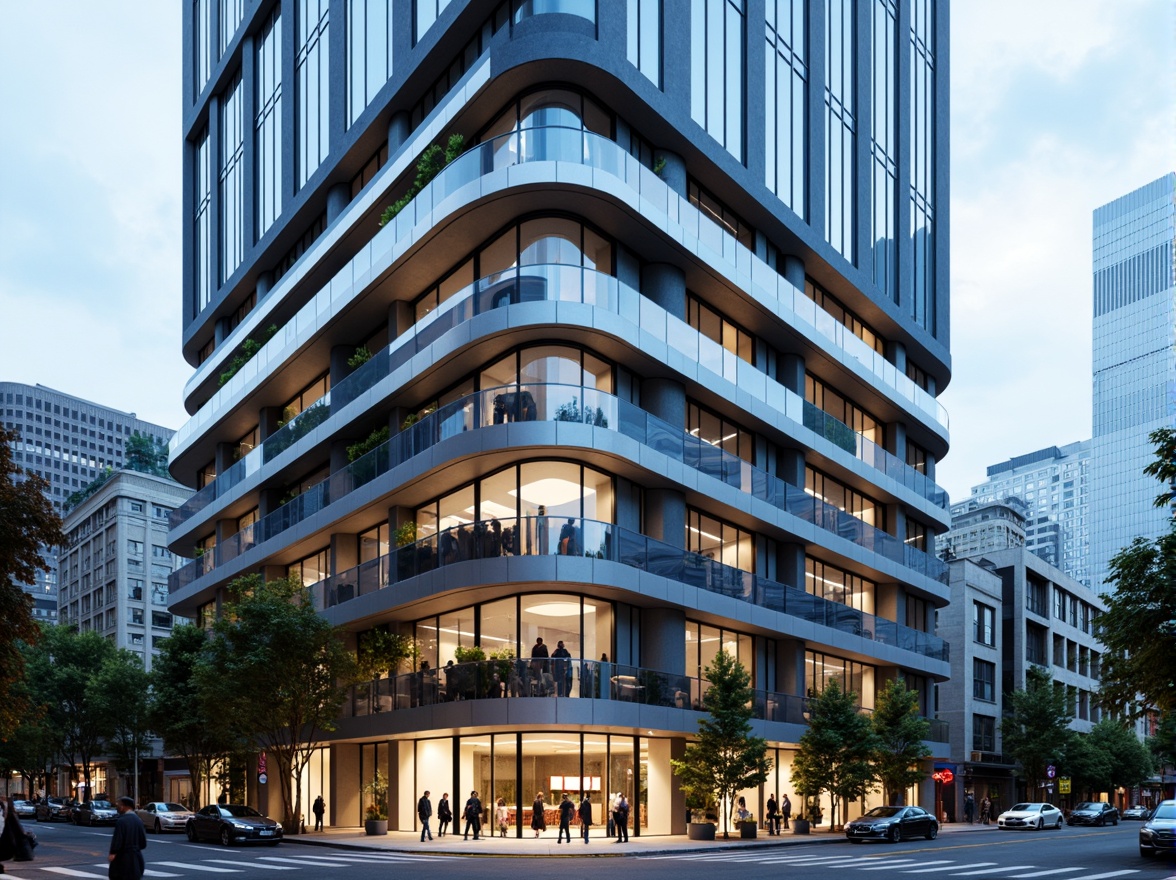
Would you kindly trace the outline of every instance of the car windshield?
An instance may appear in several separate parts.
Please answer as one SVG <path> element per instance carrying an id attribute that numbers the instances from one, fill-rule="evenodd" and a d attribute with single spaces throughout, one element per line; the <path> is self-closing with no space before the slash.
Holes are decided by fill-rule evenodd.
<path id="1" fill-rule="evenodd" d="M 1100 805 L 1095 803 L 1090 802 L 1081 803 L 1075 807 L 1075 810 L 1085 810 L 1098 809 Z"/>
<path id="2" fill-rule="evenodd" d="M 226 812 L 233 816 L 238 818 L 253 817 L 261 817 L 261 813 L 250 807 L 242 805 L 226 805 L 221 807 L 222 814 Z"/>
<path id="3" fill-rule="evenodd" d="M 157 808 L 166 812 L 183 812 L 187 810 L 183 805 L 176 803 L 164 803 L 157 805 Z"/>
<path id="4" fill-rule="evenodd" d="M 92 808 L 97 809 L 113 809 L 112 805 L 109 801 L 103 800 L 93 800 L 92 803 Z"/>
<path id="5" fill-rule="evenodd" d="M 1176 819 L 1176 804 L 1163 804 L 1156 809 L 1155 813 L 1151 819 L 1160 819 L 1171 820 Z"/>
<path id="6" fill-rule="evenodd" d="M 864 814 L 863 818 L 885 818 L 892 817 L 899 814 L 903 808 L 890 806 L 883 806 L 871 809 L 868 813 Z"/>
<path id="7" fill-rule="evenodd" d="M 1039 812 L 1042 806 L 1041 804 L 1021 803 L 1013 806 L 1010 811 L 1013 812 Z"/>

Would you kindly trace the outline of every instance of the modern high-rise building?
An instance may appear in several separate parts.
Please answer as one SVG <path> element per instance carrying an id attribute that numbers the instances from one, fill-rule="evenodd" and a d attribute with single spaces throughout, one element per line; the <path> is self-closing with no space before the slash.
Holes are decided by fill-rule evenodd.
<path id="1" fill-rule="evenodd" d="M 137 434 L 162 444 L 171 438 L 173 430 L 138 419 L 134 413 L 127 413 L 38 385 L 34 386 L 11 382 L 0 382 L 0 404 L 4 427 L 17 432 L 18 440 L 11 445 L 15 465 L 44 479 L 48 482 L 47 496 L 59 514 L 63 514 L 70 496 L 81 491 L 109 469 L 117 470 L 125 465 L 124 444 L 129 437 Z M 42 556 L 50 570 L 37 573 L 35 583 L 24 587 L 34 597 L 34 613 L 40 620 L 56 620 L 58 611 L 57 566 L 57 547 L 42 547 Z"/>
<path id="2" fill-rule="evenodd" d="M 768 784 L 742 793 L 759 814 L 769 793 L 791 792 L 790 765 L 805 724 L 805 700 L 836 678 L 868 709 L 887 680 L 904 679 L 933 716 L 933 685 L 949 675 L 949 650 L 933 621 L 948 599 L 947 569 L 932 544 L 951 521 L 934 465 L 948 450 L 947 415 L 935 398 L 948 382 L 948 8 L 925 0 L 756 0 L 313 0 L 243 3 L 201 1 L 185 4 L 183 353 L 194 369 L 184 393 L 191 419 L 172 440 L 171 473 L 198 492 L 172 519 L 172 551 L 198 557 L 170 578 L 170 610 L 205 624 L 215 619 L 231 580 L 246 573 L 300 577 L 323 613 L 359 643 L 373 627 L 393 628 L 420 643 L 417 668 L 355 688 L 303 781 L 303 803 L 323 792 L 333 826 L 362 823 L 361 790 L 378 769 L 391 779 L 390 827 L 413 828 L 418 791 L 481 792 L 486 803 L 505 798 L 514 835 L 528 825 L 534 791 L 630 795 L 638 834 L 684 833 L 686 803 L 669 765 L 696 733 L 710 660 L 725 648 L 751 672 L 756 732 L 768 739 L 774 764 Z M 249 802 L 278 810 L 276 786 L 252 779 Z M 930 747 L 946 756 L 947 730 L 936 720 Z M 930 781 L 909 796 L 930 807 Z"/>
<path id="3" fill-rule="evenodd" d="M 1091 586 L 1088 568 L 1090 537 L 1089 506 L 1089 483 L 1091 441 L 1083 440 L 1060 447 L 1054 446 L 1028 453 L 988 467 L 986 482 L 971 487 L 970 498 L 952 506 L 953 518 L 975 507 L 1017 498 L 1025 505 L 1023 525 L 1027 549 L 1081 583 Z"/>
<path id="4" fill-rule="evenodd" d="M 1154 458 L 1154 447 L 1147 437 L 1156 429 L 1176 427 L 1176 280 L 1173 251 L 1176 240 L 1176 174 L 1171 173 L 1095 210 L 1093 220 L 1093 415 L 1090 518 L 1091 524 L 1091 576 L 1093 588 L 1105 591 L 1110 559 L 1137 537 L 1154 539 L 1170 529 L 1173 510 L 1156 508 L 1152 503 L 1163 489 L 1142 471 Z"/>

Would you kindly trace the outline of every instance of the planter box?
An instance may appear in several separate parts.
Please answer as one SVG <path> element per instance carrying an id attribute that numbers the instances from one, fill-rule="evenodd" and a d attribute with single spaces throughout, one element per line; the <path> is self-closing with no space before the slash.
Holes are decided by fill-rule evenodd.
<path id="1" fill-rule="evenodd" d="M 365 819 L 365 833 L 370 836 L 383 835 L 387 835 L 388 831 L 388 819 L 379 820 L 371 819 Z"/>
<path id="2" fill-rule="evenodd" d="M 753 823 L 745 822 L 739 824 L 740 837 L 744 839 L 755 839 L 757 836 L 757 826 Z"/>
<path id="3" fill-rule="evenodd" d="M 791 819 L 792 833 L 795 834 L 801 834 L 806 835 L 810 833 L 810 824 L 809 820 L 803 819 Z"/>
<path id="4" fill-rule="evenodd" d="M 716 837 L 716 825 L 712 823 L 689 823 L 687 827 L 688 835 L 688 839 L 695 840 L 714 841 Z"/>

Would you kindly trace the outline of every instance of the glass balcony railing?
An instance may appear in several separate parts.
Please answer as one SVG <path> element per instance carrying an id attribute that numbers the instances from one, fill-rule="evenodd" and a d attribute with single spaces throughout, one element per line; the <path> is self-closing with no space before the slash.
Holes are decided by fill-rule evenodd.
<path id="1" fill-rule="evenodd" d="M 256 383 L 258 376 L 270 373 L 288 349 L 314 332 L 356 296 L 352 283 L 390 265 L 398 243 L 410 242 L 421 229 L 432 228 L 440 218 L 434 214 L 479 197 L 483 191 L 509 186 L 509 168 L 533 162 L 561 162 L 567 170 L 556 169 L 556 179 L 593 187 L 593 170 L 609 175 L 632 191 L 631 202 L 644 216 L 669 228 L 677 239 L 776 308 L 785 319 L 824 337 L 829 344 L 855 359 L 881 383 L 934 423 L 948 428 L 948 415 L 942 404 L 736 240 L 729 232 L 674 191 L 658 176 L 610 139 L 580 129 L 548 127 L 520 130 L 477 144 L 451 163 L 337 273 L 279 332 L 190 418 L 171 439 L 171 450 L 177 451 L 218 418 L 230 401 Z M 241 338 L 270 319 L 260 309 L 238 328 Z M 273 302 L 281 298 L 280 288 L 270 295 Z M 484 179 L 492 176 L 500 179 L 487 183 Z"/>
<path id="2" fill-rule="evenodd" d="M 722 482 L 895 562 L 946 584 L 948 564 L 784 481 L 703 440 L 612 395 L 582 386 L 534 383 L 488 389 L 448 403 L 247 528 L 224 539 L 202 557 L 173 572 L 168 580 L 172 591 L 185 587 L 199 576 L 288 529 L 447 438 L 470 431 L 518 421 L 581 422 L 598 429 L 615 431 Z M 301 419 L 316 409 L 312 407 L 300 415 Z"/>
<path id="3" fill-rule="evenodd" d="M 948 660 L 950 646 L 938 637 L 719 562 L 612 524 L 583 519 L 573 523 L 575 534 L 569 544 L 560 545 L 569 519 L 565 516 L 541 516 L 475 522 L 454 526 L 309 586 L 314 606 L 323 610 L 391 587 L 398 582 L 456 563 L 505 557 L 554 556 L 608 560 L 711 592 L 721 594 L 884 644 L 894 645 L 934 659 Z"/>
<path id="4" fill-rule="evenodd" d="M 704 697 L 710 686 L 706 679 L 587 659 L 575 658 L 534 661 L 528 658 L 493 658 L 382 678 L 350 688 L 342 708 L 342 717 L 361 717 L 385 712 L 438 705 L 449 702 L 489 699 L 560 698 L 609 700 L 669 708 L 703 711 Z M 751 705 L 754 719 L 797 724 L 808 724 L 808 699 L 802 696 L 752 688 Z M 931 724 L 928 741 L 947 742 L 948 722 L 936 719 L 925 719 Z"/>
<path id="5" fill-rule="evenodd" d="M 572 302 L 594 306 L 629 319 L 643 331 L 650 332 L 703 367 L 731 381 L 758 398 L 781 407 L 790 418 L 842 448 L 860 460 L 946 510 L 948 494 L 932 480 L 871 441 L 773 381 L 717 343 L 643 299 L 636 290 L 603 273 L 572 266 L 540 265 L 519 268 L 478 280 L 446 301 L 315 402 L 174 510 L 170 516 L 170 527 L 176 528 L 251 475 L 307 434 L 433 344 L 442 334 L 480 314 L 515 302 Z M 754 372 L 756 381 L 747 378 Z"/>

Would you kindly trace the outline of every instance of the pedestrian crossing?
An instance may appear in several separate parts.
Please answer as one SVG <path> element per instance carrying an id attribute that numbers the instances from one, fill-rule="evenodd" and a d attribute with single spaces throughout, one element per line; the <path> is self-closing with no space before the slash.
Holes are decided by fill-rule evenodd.
<path id="1" fill-rule="evenodd" d="M 857 855 L 779 854 L 735 853 L 684 853 L 680 855 L 665 854 L 640 857 L 644 859 L 715 863 L 732 862 L 742 864 L 753 863 L 786 867 L 806 867 L 869 872 L 884 872 L 888 875 L 925 875 L 931 880 L 937 877 L 982 877 L 986 880 L 1094 880 L 1111 880 L 1142 873 L 1139 869 L 1123 869 L 1091 872 L 1087 866 L 1049 866 L 1029 864 L 1002 864 L 998 862 L 948 859 L 925 859 L 900 856 Z"/>
<path id="2" fill-rule="evenodd" d="M 144 878 L 215 878 L 219 876 L 261 871 L 272 872 L 284 872 L 328 868 L 342 868 L 366 865 L 390 865 L 453 860 L 461 857 L 440 854 L 420 855 L 396 853 L 343 853 L 333 851 L 325 856 L 315 853 L 259 856 L 255 859 L 235 858 L 201 858 L 184 861 L 167 859 L 149 860 L 144 874 Z M 49 880 L 54 877 L 69 878 L 107 878 L 107 863 L 72 867 L 52 866 L 33 863 L 9 863 L 6 867 L 9 876 Z"/>

